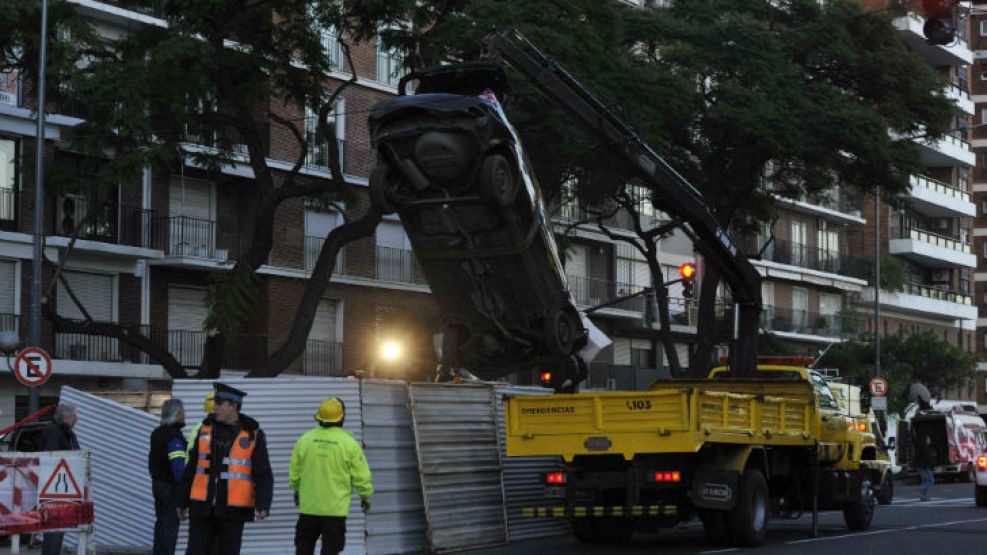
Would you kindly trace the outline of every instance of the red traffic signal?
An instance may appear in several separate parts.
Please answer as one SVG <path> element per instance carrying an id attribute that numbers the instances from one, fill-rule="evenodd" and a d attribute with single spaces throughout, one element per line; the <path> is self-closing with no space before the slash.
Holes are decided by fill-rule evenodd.
<path id="1" fill-rule="evenodd" d="M 552 372 L 548 371 L 544 371 L 539 374 L 539 379 L 542 384 L 547 386 L 552 383 L 553 376 Z"/>
<path id="2" fill-rule="evenodd" d="M 681 278 L 687 280 L 691 280 L 695 278 L 696 274 L 696 266 L 692 263 L 683 263 L 678 269 Z"/>

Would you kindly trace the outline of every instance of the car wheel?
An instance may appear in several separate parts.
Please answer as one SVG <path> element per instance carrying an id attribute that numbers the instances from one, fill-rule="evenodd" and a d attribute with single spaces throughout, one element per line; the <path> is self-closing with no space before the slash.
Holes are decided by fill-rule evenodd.
<path id="1" fill-rule="evenodd" d="M 888 505 L 892 504 L 894 488 L 894 479 L 890 472 L 888 472 L 883 481 L 881 490 L 877 492 L 876 496 L 877 500 L 880 505 Z"/>
<path id="2" fill-rule="evenodd" d="M 733 509 L 728 512 L 726 520 L 732 545 L 738 547 L 751 547 L 759 545 L 765 540 L 770 510 L 767 484 L 762 473 L 755 469 L 747 469 L 741 478 L 737 501 Z"/>
<path id="3" fill-rule="evenodd" d="M 983 507 L 987 506 L 987 486 L 976 485 L 975 488 L 975 502 L 977 507 Z"/>
<path id="4" fill-rule="evenodd" d="M 874 507 L 876 503 L 872 488 L 871 482 L 865 479 L 861 481 L 859 494 L 858 498 L 845 505 L 843 510 L 845 525 L 852 530 L 865 530 L 870 527 L 874 512 Z"/>
<path id="5" fill-rule="evenodd" d="M 516 196 L 517 188 L 517 179 L 515 179 L 515 173 L 508 158 L 499 154 L 492 154 L 484 158 L 479 176 L 479 188 L 482 196 L 491 202 L 504 206 L 511 204 Z"/>
<path id="6" fill-rule="evenodd" d="M 396 210 L 393 200 L 394 191 L 391 184 L 387 179 L 387 174 L 390 168 L 385 164 L 378 164 L 374 169 L 369 179 L 369 191 L 370 201 L 373 206 L 383 214 L 393 214 Z"/>
<path id="7" fill-rule="evenodd" d="M 554 354 L 569 355 L 574 347 L 578 332 L 577 317 L 567 310 L 558 309 L 546 319 L 546 331 L 545 329 L 547 348 Z"/>

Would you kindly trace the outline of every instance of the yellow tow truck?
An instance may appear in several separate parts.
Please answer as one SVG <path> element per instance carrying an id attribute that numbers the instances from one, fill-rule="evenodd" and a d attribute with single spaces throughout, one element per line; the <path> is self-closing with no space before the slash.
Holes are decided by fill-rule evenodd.
<path id="1" fill-rule="evenodd" d="M 722 545 L 753 546 L 764 541 L 770 514 L 791 517 L 823 509 L 841 509 L 848 529 L 869 529 L 878 493 L 889 475 L 886 461 L 879 461 L 874 436 L 843 410 L 823 376 L 807 368 L 805 357 L 760 357 L 756 378 L 732 378 L 728 367 L 713 368 L 707 379 L 657 381 L 645 392 L 594 392 L 508 398 L 505 402 L 507 456 L 562 456 L 565 469 L 544 476 L 548 504 L 523 509 L 526 516 L 570 519 L 576 537 L 585 542 L 618 542 L 628 540 L 634 532 L 672 526 L 698 515 L 711 542 Z"/>

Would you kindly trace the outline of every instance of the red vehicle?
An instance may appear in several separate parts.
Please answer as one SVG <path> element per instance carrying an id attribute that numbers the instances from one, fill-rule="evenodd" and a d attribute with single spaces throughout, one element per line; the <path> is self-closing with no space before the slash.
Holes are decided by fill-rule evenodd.
<path id="1" fill-rule="evenodd" d="M 957 479 L 967 482 L 974 482 L 976 478 L 976 466 L 978 457 L 987 450 L 987 423 L 975 412 L 970 411 L 965 403 L 940 401 L 935 403 L 931 409 L 915 411 L 911 418 L 900 422 L 898 434 L 899 454 L 904 456 L 905 460 L 901 462 L 909 476 L 917 476 L 918 470 L 914 465 L 914 453 L 913 444 L 917 437 L 922 442 L 928 436 L 936 453 L 935 476 L 950 479 Z"/>

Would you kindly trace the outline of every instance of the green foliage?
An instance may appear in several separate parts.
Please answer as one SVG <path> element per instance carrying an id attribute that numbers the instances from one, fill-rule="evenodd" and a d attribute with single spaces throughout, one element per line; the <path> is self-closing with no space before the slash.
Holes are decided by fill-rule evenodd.
<path id="1" fill-rule="evenodd" d="M 881 374 L 889 383 L 889 410 L 893 412 L 900 411 L 909 403 L 908 388 L 913 383 L 923 383 L 936 395 L 941 395 L 949 389 L 967 386 L 975 376 L 976 360 L 973 354 L 967 353 L 929 332 L 906 337 L 897 334 L 881 337 Z M 820 363 L 821 367 L 838 368 L 841 375 L 858 384 L 865 385 L 874 374 L 874 342 L 865 340 L 847 342 L 833 346 Z"/>
<path id="2" fill-rule="evenodd" d="M 880 257 L 880 270 L 881 274 L 880 285 L 882 290 L 889 291 L 903 291 L 907 281 L 907 277 L 905 264 L 898 258 L 890 255 L 885 254 Z M 872 258 L 864 258 L 860 259 L 861 269 L 860 276 L 866 278 L 869 285 L 873 287 L 875 280 L 875 265 Z"/>
<path id="3" fill-rule="evenodd" d="M 207 291 L 206 302 L 209 312 L 204 325 L 205 330 L 216 330 L 227 337 L 239 333 L 241 323 L 248 321 L 252 315 L 256 314 L 257 304 L 260 297 L 261 283 L 258 275 L 244 265 L 237 265 L 230 271 L 216 271 L 211 274 L 209 287 Z"/>

